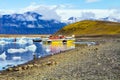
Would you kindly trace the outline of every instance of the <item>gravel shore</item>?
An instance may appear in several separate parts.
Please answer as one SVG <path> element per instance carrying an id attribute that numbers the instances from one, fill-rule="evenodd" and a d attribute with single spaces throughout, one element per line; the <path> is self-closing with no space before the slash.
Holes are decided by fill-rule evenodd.
<path id="1" fill-rule="evenodd" d="M 99 45 L 89 46 L 81 46 L 77 45 L 76 48 L 76 49 L 68 51 L 62 52 L 59 54 L 54 55 L 43 58 L 36 60 L 30 62 L 26 64 L 18 66 L 16 70 L 15 68 L 14 71 L 12 68 L 0 73 L 0 80 L 120 80 L 120 38 L 115 38 L 113 39 L 99 39 L 95 40 L 100 43 Z"/>

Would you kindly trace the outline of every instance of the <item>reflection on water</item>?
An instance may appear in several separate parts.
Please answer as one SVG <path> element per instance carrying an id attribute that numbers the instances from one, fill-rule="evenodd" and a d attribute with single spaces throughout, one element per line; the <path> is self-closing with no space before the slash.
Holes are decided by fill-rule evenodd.
<path id="1" fill-rule="evenodd" d="M 46 47 L 46 51 L 50 54 L 52 54 L 59 53 L 59 52 L 71 49 L 75 48 L 75 44 L 73 43 L 74 41 L 69 42 L 65 43 L 64 43 L 61 41 L 54 41 L 50 44 L 44 44 L 44 47 Z"/>
<path id="2" fill-rule="evenodd" d="M 36 55 L 37 58 L 43 57 L 49 55 L 59 53 L 61 51 L 67 50 L 75 48 L 75 45 L 72 40 L 67 42 L 68 43 L 64 43 L 61 41 L 51 41 L 53 42 L 49 44 L 47 41 L 41 42 L 33 42 L 33 38 L 16 38 L 18 39 L 10 38 L 0 38 L 0 70 L 2 70 L 8 67 L 14 66 L 15 65 L 22 64 L 31 60 L 33 60 L 33 55 Z"/>

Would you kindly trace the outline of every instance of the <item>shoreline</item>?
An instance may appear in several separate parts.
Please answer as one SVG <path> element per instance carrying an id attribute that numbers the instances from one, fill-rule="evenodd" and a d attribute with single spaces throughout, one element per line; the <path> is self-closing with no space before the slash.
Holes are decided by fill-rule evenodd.
<path id="1" fill-rule="evenodd" d="M 76 49 L 63 52 L 59 53 L 61 54 L 57 54 L 50 56 L 49 56 L 35 60 L 32 61 L 28 63 L 25 63 L 30 66 L 29 67 L 28 69 L 22 70 L 19 68 L 21 70 L 17 71 L 9 71 L 5 73 L 1 73 L 0 75 L 0 79 L 3 80 L 47 80 L 84 80 L 82 79 L 87 80 L 87 79 L 94 80 L 119 80 L 120 76 L 119 78 L 120 71 L 119 73 L 120 68 L 119 65 L 120 64 L 119 60 L 120 42 L 120 38 L 116 38 L 110 39 L 104 38 L 106 39 L 101 38 L 100 40 L 96 39 L 96 42 L 103 41 L 101 44 L 93 46 L 80 46 L 78 45 Z M 95 39 L 91 39 L 93 42 Z M 23 65 L 20 66 L 25 66 L 25 64 Z M 33 64 L 34 64 L 34 66 L 30 65 Z"/>
<path id="2" fill-rule="evenodd" d="M 56 55 L 63 54 L 66 52 L 68 52 L 76 49 L 68 49 L 68 50 L 57 52 L 59 53 L 56 53 L 48 55 L 45 56 L 40 58 L 36 58 L 32 60 L 22 64 L 20 64 L 16 66 L 10 67 L 11 70 L 8 69 L 10 68 L 4 69 L 6 70 L 2 70 L 1 69 L 0 74 L 5 74 L 10 72 L 19 71 L 22 69 L 18 70 L 20 69 L 16 70 L 14 69 L 17 68 L 22 67 L 26 65 L 31 65 L 32 63 L 33 66 L 31 67 L 34 67 L 34 62 L 35 63 L 40 60 L 46 60 L 44 59 L 49 58 Z M 35 66 L 36 66 L 36 65 L 35 64 Z M 28 67 L 28 69 L 29 69 L 29 68 Z M 26 70 L 27 70 L 27 69 L 26 68 Z"/>
<path id="3" fill-rule="evenodd" d="M 5 37 L 5 38 L 9 38 L 14 37 L 14 38 L 19 37 L 43 37 L 51 35 L 49 34 L 43 34 L 45 35 L 39 34 L 41 35 L 37 34 L 33 35 L 34 34 L 17 34 L 19 35 L 13 34 L 0 34 L 0 38 Z"/>

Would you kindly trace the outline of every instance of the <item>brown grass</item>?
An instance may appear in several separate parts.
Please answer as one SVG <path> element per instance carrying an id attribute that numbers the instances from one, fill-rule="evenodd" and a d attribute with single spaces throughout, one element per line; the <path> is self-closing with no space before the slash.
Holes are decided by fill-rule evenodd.
<path id="1" fill-rule="evenodd" d="M 70 35 L 74 35 L 72 34 L 77 35 L 109 35 L 120 34 L 120 23 L 114 22 L 102 21 L 98 21 L 84 20 L 86 21 L 82 21 L 71 24 L 67 26 L 66 26 L 60 30 L 55 34 L 59 35 L 57 34 Z"/>

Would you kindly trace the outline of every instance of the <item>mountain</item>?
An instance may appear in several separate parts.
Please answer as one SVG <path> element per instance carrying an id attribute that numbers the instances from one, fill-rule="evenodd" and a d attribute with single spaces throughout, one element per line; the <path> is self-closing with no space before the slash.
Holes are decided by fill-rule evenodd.
<path id="1" fill-rule="evenodd" d="M 104 17 L 106 18 L 101 18 L 98 20 L 109 21 L 116 22 L 120 22 L 120 19 L 117 19 L 113 17 Z"/>
<path id="2" fill-rule="evenodd" d="M 51 19 L 52 20 L 48 20 L 42 19 L 43 16 L 38 13 L 34 12 L 26 12 L 22 14 L 7 14 L 0 16 L 0 34 L 52 34 L 59 30 L 60 29 L 64 26 L 67 24 L 61 22 L 57 20 Z"/>
<path id="3" fill-rule="evenodd" d="M 89 20 L 86 20 L 78 22 L 71 24 L 70 24 L 64 27 L 54 34 L 59 35 L 74 35 L 72 34 L 77 35 L 100 35 L 115 34 L 120 34 L 120 23 L 115 22 L 103 21 Z"/>
<path id="4" fill-rule="evenodd" d="M 76 22 L 81 21 L 77 19 L 79 18 L 77 17 L 72 17 L 68 18 L 68 20 L 63 21 L 67 24 L 75 23 Z"/>
<path id="5" fill-rule="evenodd" d="M 83 17 L 73 17 L 67 18 L 69 19 L 65 22 L 68 24 L 69 24 L 81 21 L 86 20 L 95 20 L 108 21 L 116 22 L 120 22 L 120 19 L 119 19 L 112 17 L 109 16 L 109 17 L 100 18 L 98 19 L 94 17 L 87 17 L 81 16 Z"/>

